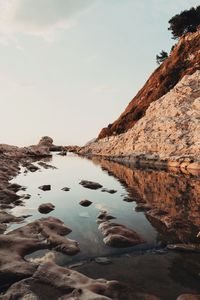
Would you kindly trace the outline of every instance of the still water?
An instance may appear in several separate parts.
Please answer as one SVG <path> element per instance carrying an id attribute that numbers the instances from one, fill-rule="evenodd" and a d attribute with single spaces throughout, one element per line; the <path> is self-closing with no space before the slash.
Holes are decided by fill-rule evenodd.
<path id="1" fill-rule="evenodd" d="M 70 154 L 66 156 L 62 156 L 54 154 L 51 161 L 46 162 L 56 167 L 56 169 L 45 169 L 40 166 L 40 171 L 24 173 L 23 167 L 21 173 L 12 181 L 27 187 L 25 192 L 19 192 L 32 195 L 30 199 L 24 200 L 24 206 L 15 207 L 12 211 L 16 216 L 25 215 L 32 215 L 26 219 L 25 224 L 41 217 L 53 216 L 62 220 L 72 231 L 67 237 L 77 240 L 80 244 L 81 252 L 74 257 L 68 257 L 57 253 L 57 261 L 63 264 L 93 257 L 109 255 L 141 250 L 147 250 L 162 246 L 164 233 L 159 224 L 153 222 L 146 217 L 145 213 L 134 211 L 138 201 L 143 201 L 154 204 L 160 208 L 167 207 L 170 215 L 174 216 L 181 214 L 193 222 L 192 228 L 199 225 L 199 202 L 200 200 L 199 177 L 188 177 L 184 175 L 170 174 L 163 171 L 141 170 L 135 170 L 129 167 L 106 161 L 90 160 L 86 159 Z M 144 244 L 129 248 L 118 249 L 105 246 L 101 232 L 98 230 L 97 217 L 101 210 L 105 210 L 110 214 L 116 218 L 115 222 L 125 225 L 133 229 L 145 240 Z M 82 180 L 88 180 L 98 182 L 105 188 L 118 190 L 115 194 L 111 194 L 97 190 L 87 189 L 78 183 Z M 50 202 L 55 205 L 55 210 L 46 215 L 39 213 L 38 208 L 39 204 Z M 78 203 L 85 198 L 93 202 L 89 207 L 83 207 Z M 51 184 L 51 191 L 42 191 L 38 187 L 45 184 Z M 126 196 L 132 197 L 135 201 L 131 202 L 127 202 L 122 199 Z M 33 257 L 42 256 L 45 251 L 38 251 L 31 256 Z M 14 224 L 9 227 L 9 230 L 22 226 L 22 224 Z M 62 191 L 62 187 L 70 187 L 70 192 Z"/>

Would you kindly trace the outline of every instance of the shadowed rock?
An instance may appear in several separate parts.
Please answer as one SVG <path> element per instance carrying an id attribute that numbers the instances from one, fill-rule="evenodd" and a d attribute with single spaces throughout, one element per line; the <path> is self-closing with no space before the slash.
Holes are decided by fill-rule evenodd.
<path id="1" fill-rule="evenodd" d="M 95 190 L 103 187 L 102 186 L 102 185 L 98 183 L 90 181 L 84 180 L 82 180 L 79 184 L 86 188 L 87 188 Z"/>
<path id="2" fill-rule="evenodd" d="M 52 217 L 39 219 L 20 228 L 10 232 L 4 235 L 0 235 L 0 281 L 2 286 L 5 284 L 13 282 L 32 275 L 36 269 L 36 265 L 24 259 L 26 255 L 40 249 L 52 249 L 68 255 L 74 255 L 80 251 L 78 244 L 76 241 L 68 239 L 64 236 L 70 233 L 72 230 L 65 226 L 63 222 L 58 219 Z"/>
<path id="3" fill-rule="evenodd" d="M 46 214 L 52 211 L 53 209 L 54 211 L 55 206 L 51 203 L 45 203 L 41 204 L 38 208 L 38 211 L 43 214 Z"/>
<path id="4" fill-rule="evenodd" d="M 56 299 L 61 300 L 67 299 L 76 300 L 109 300 L 116 299 L 120 300 L 147 299 L 154 299 L 152 298 L 138 298 L 129 292 L 131 291 L 125 286 L 116 281 L 108 281 L 104 279 L 92 279 L 76 271 L 58 266 L 51 262 L 50 262 L 39 265 L 39 267 L 32 277 L 21 281 L 12 285 L 3 297 L 0 296 L 1 300 L 21 299 L 48 300 L 52 300 Z"/>

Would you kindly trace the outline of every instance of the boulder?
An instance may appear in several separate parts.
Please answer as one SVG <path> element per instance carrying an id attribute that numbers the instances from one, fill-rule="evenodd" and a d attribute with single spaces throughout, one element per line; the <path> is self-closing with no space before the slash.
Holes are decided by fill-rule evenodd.
<path id="1" fill-rule="evenodd" d="M 49 148 L 53 146 L 53 139 L 51 137 L 45 136 L 41 138 L 38 144 L 38 146 L 44 146 L 49 147 Z"/>

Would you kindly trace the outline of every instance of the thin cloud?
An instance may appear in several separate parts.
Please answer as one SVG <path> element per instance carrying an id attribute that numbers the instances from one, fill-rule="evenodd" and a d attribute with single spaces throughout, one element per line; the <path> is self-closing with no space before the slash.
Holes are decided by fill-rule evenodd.
<path id="1" fill-rule="evenodd" d="M 95 1 L 89 0 L 52 0 L 0 0 L 0 43 L 6 46 L 13 43 L 16 47 L 21 48 L 17 41 L 17 35 L 19 34 L 30 35 L 40 37 L 46 41 L 51 42 L 55 40 L 57 33 L 61 30 L 66 30 L 76 25 L 76 15 L 81 13 L 91 5 Z"/>

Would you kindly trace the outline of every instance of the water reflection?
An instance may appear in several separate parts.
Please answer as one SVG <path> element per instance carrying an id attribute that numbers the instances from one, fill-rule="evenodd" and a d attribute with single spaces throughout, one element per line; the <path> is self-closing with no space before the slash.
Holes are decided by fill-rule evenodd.
<path id="1" fill-rule="evenodd" d="M 149 204 L 153 209 L 146 213 L 147 218 L 156 229 L 159 234 L 158 238 L 163 242 L 169 243 L 170 242 L 198 242 L 196 236 L 200 228 L 200 177 L 196 176 L 189 176 L 166 171 L 146 169 L 140 169 L 132 168 L 129 166 L 109 161 L 96 158 L 92 158 L 93 162 L 101 165 L 103 171 L 107 171 L 108 174 L 117 178 L 123 185 L 127 186 L 129 193 L 134 200 L 139 203 L 144 202 Z"/>
<path id="2" fill-rule="evenodd" d="M 90 160 L 71 155 L 65 157 L 54 155 L 51 163 L 57 169 L 42 169 L 33 173 L 21 173 L 14 181 L 27 187 L 26 193 L 30 194 L 31 198 L 25 201 L 24 206 L 19 206 L 12 210 L 15 215 L 30 213 L 32 216 L 25 221 L 30 222 L 43 216 L 36 210 L 41 203 L 51 202 L 55 206 L 55 210 L 48 214 L 48 216 L 53 216 L 62 220 L 73 230 L 69 237 L 76 240 L 80 243 L 81 252 L 74 257 L 68 257 L 58 254 L 57 257 L 57 262 L 63 264 L 91 257 L 123 253 L 129 251 L 147 250 L 156 247 L 164 246 L 168 243 L 175 242 L 197 242 L 196 234 L 199 230 L 200 226 L 199 210 L 200 206 L 200 177 L 194 177 L 171 173 L 164 171 L 131 168 L 130 166 L 123 165 L 113 162 L 97 159 Z M 105 246 L 103 242 L 103 237 L 101 233 L 98 229 L 97 216 L 102 209 L 107 211 L 116 218 L 116 222 L 124 225 L 136 231 L 146 242 L 141 245 L 126 249 L 117 249 Z M 101 190 L 90 190 L 82 187 L 79 183 L 82 179 L 99 182 L 105 188 L 118 190 L 116 194 L 103 193 Z M 138 203 L 148 203 L 153 209 L 147 212 L 137 212 L 135 209 Z M 80 200 L 87 199 L 93 201 L 92 205 L 86 208 L 79 205 Z M 51 184 L 51 191 L 43 192 L 37 188 L 44 184 Z M 133 199 L 133 202 L 127 202 L 123 201 L 125 195 Z M 70 187 L 70 191 L 66 192 L 61 190 L 66 186 Z M 30 255 L 33 257 L 41 256 L 41 252 Z M 12 225 L 9 230 L 16 228 L 16 225 Z"/>

